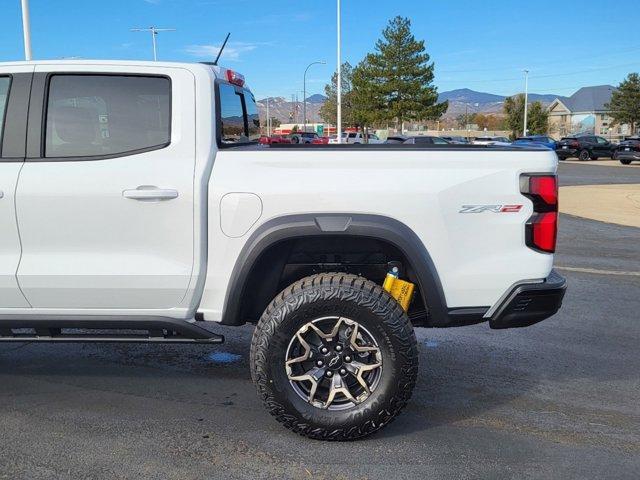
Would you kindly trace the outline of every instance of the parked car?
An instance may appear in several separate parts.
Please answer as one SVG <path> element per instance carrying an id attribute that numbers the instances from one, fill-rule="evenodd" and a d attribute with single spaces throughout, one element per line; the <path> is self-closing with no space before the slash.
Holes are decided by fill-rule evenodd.
<path id="1" fill-rule="evenodd" d="M 530 136 L 517 138 L 511 145 L 518 146 L 544 146 L 551 149 L 555 150 L 557 142 L 553 138 L 542 135 L 537 136 Z"/>
<path id="2" fill-rule="evenodd" d="M 362 144 L 366 143 L 364 136 L 362 132 L 342 132 L 342 144 Z M 368 144 L 380 144 L 385 142 L 381 141 L 377 135 L 370 133 L 368 136 Z M 336 134 L 330 138 L 329 143 L 332 144 L 338 144 L 338 139 Z"/>
<path id="3" fill-rule="evenodd" d="M 570 157 L 577 157 L 580 161 L 595 160 L 601 157 L 611 157 L 617 146 L 602 137 L 588 134 L 583 135 L 579 135 L 564 137 L 556 144 L 556 152 L 560 160 L 564 160 Z"/>
<path id="4" fill-rule="evenodd" d="M 484 137 L 476 137 L 471 143 L 475 145 L 483 145 L 504 146 L 511 146 L 511 141 L 507 137 L 497 136 L 488 136 Z"/>
<path id="5" fill-rule="evenodd" d="M 298 132 L 290 134 L 291 143 L 296 144 L 311 144 L 314 140 L 319 138 L 318 134 L 314 132 Z"/>
<path id="6" fill-rule="evenodd" d="M 386 144 L 401 144 L 405 142 L 409 137 L 401 135 L 394 135 L 392 136 L 388 136 L 386 140 L 383 142 Z"/>
<path id="7" fill-rule="evenodd" d="M 330 137 L 325 136 L 321 136 L 323 137 L 320 137 L 313 139 L 311 143 L 314 144 L 328 144 L 329 142 Z"/>
<path id="8" fill-rule="evenodd" d="M 458 136 L 444 136 L 440 138 L 442 138 L 448 141 L 452 144 L 458 144 L 465 145 L 470 143 L 468 139 L 464 137 Z"/>
<path id="9" fill-rule="evenodd" d="M 558 223 L 557 157 L 551 150 L 506 149 L 498 155 L 488 150 L 342 148 L 313 150 L 301 145 L 272 145 L 267 149 L 255 149 L 260 135 L 257 103 L 240 74 L 214 65 L 162 62 L 47 61 L 0 64 L 0 108 L 5 112 L 0 167 L 0 342 L 138 342 L 212 346 L 225 340 L 215 329 L 218 322 L 229 327 L 255 323 L 248 359 L 252 377 L 265 408 L 284 426 L 307 437 L 326 440 L 353 440 L 374 433 L 397 417 L 410 399 L 417 379 L 419 350 L 414 327 L 451 327 L 486 322 L 495 329 L 529 326 L 557 313 L 567 284 L 553 269 Z M 19 366 L 2 358 L 3 373 Z M 11 394 L 3 383 L 3 402 Z"/>
<path id="10" fill-rule="evenodd" d="M 290 138 L 288 136 L 282 135 L 272 135 L 271 137 L 267 136 L 261 136 L 259 140 L 259 143 L 264 144 L 288 144 L 292 143 Z"/>
<path id="11" fill-rule="evenodd" d="M 619 160 L 621 164 L 628 165 L 633 161 L 640 161 L 640 137 L 629 137 L 621 142 L 613 151 L 612 158 Z"/>
<path id="12" fill-rule="evenodd" d="M 407 144 L 416 144 L 425 145 L 429 144 L 434 145 L 446 145 L 450 144 L 450 142 L 441 137 L 431 136 L 415 136 L 409 138 L 402 143 Z"/>

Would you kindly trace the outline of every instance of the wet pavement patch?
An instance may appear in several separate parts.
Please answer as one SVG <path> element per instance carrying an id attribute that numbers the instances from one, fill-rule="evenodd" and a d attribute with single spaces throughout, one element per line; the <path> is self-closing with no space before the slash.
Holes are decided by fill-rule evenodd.
<path id="1" fill-rule="evenodd" d="M 207 359 L 215 363 L 224 364 L 229 364 L 237 362 L 241 360 L 241 355 L 231 353 L 227 352 L 215 352 L 208 355 Z"/>

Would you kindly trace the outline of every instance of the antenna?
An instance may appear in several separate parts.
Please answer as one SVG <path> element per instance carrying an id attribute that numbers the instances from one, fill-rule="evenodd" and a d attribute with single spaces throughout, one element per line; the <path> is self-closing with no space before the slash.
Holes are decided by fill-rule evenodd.
<path id="1" fill-rule="evenodd" d="M 231 34 L 230 32 L 229 32 L 226 37 L 215 60 L 213 63 L 214 66 L 217 66 L 220 58 Z"/>
<path id="2" fill-rule="evenodd" d="M 153 53 L 153 57 L 154 61 L 157 61 L 157 48 L 156 37 L 159 32 L 163 32 L 174 31 L 177 29 L 169 28 L 157 28 L 153 26 L 147 28 L 132 28 L 131 31 L 134 32 L 151 32 L 152 36 Z"/>

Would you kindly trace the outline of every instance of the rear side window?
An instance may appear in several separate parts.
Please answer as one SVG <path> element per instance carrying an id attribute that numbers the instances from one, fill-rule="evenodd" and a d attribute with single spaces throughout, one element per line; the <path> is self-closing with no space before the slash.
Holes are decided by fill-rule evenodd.
<path id="1" fill-rule="evenodd" d="M 9 91 L 11 80 L 9 77 L 0 77 L 0 146 L 2 142 L 4 128 L 6 107 L 7 106 Z"/>
<path id="2" fill-rule="evenodd" d="M 260 138 L 260 125 L 258 109 L 253 94 L 247 90 L 243 90 L 232 85 L 221 83 L 218 88 L 219 94 L 219 120 L 220 140 L 221 144 L 226 145 L 243 144 L 256 141 Z"/>
<path id="3" fill-rule="evenodd" d="M 51 158 L 110 156 L 164 148 L 170 143 L 171 103 L 171 84 L 169 79 L 164 77 L 92 75 L 55 75 L 50 78 L 48 96 L 46 119 L 45 156 Z"/>
<path id="4" fill-rule="evenodd" d="M 260 136 L 260 124 L 259 113 L 258 108 L 253 95 L 249 91 L 245 90 L 244 93 L 244 99 L 246 106 L 247 113 L 248 133 L 249 141 L 257 141 Z"/>

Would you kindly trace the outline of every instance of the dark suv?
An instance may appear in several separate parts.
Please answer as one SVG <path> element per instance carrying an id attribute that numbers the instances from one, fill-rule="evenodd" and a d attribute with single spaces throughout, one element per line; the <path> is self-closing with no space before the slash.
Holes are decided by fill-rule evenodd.
<path id="1" fill-rule="evenodd" d="M 623 165 L 629 165 L 633 161 L 640 161 L 640 137 L 634 136 L 635 137 L 630 137 L 621 142 L 619 146 L 615 150 L 613 154 L 613 158 L 620 161 Z"/>
<path id="2" fill-rule="evenodd" d="M 560 160 L 564 160 L 570 157 L 577 157 L 580 161 L 595 160 L 601 157 L 611 157 L 616 147 L 616 145 L 601 137 L 593 135 L 576 135 L 578 136 L 564 137 L 556 144 L 556 152 Z"/>

